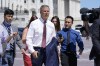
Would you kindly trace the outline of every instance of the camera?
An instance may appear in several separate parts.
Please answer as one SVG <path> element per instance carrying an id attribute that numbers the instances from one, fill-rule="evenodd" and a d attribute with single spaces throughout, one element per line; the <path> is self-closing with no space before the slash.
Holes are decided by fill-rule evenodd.
<path id="1" fill-rule="evenodd" d="M 99 19 L 100 13 L 100 8 L 94 8 L 90 9 L 86 8 L 81 8 L 80 11 L 81 16 L 81 20 L 85 21 L 89 21 L 89 23 L 93 23 L 95 21 L 93 20 Z"/>

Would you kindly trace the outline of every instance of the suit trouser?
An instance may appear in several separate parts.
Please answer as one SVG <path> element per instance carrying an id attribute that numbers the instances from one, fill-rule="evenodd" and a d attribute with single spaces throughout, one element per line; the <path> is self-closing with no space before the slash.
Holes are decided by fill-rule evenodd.
<path id="1" fill-rule="evenodd" d="M 77 66 L 77 59 L 75 51 L 74 53 L 71 53 L 61 52 L 61 65 L 64 66 Z"/>
<path id="2" fill-rule="evenodd" d="M 11 51 L 6 51 L 5 55 L 2 57 L 2 66 L 13 66 L 14 62 L 14 53 Z"/>
<path id="3" fill-rule="evenodd" d="M 33 48 L 40 53 L 38 53 L 38 58 L 34 58 L 31 54 L 32 66 L 42 66 L 43 62 L 45 66 L 46 62 L 46 49 L 38 47 L 35 47 L 37 48 Z"/>
<path id="4" fill-rule="evenodd" d="M 100 55 L 98 56 L 94 59 L 94 62 L 95 66 L 100 66 Z"/>

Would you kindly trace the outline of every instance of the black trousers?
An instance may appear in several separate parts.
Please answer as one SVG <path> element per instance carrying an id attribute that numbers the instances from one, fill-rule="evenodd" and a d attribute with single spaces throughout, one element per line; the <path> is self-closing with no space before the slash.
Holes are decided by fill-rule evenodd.
<path id="1" fill-rule="evenodd" d="M 96 66 L 100 66 L 100 55 L 98 55 L 94 60 L 94 65 Z"/>
<path id="2" fill-rule="evenodd" d="M 34 58 L 31 54 L 32 66 L 42 66 L 43 62 L 45 66 L 46 62 L 46 49 L 45 48 L 35 47 L 34 49 L 39 52 L 38 57 L 39 58 Z"/>
<path id="3" fill-rule="evenodd" d="M 76 52 L 69 53 L 63 52 L 61 52 L 61 65 L 64 66 L 77 66 L 77 61 Z"/>

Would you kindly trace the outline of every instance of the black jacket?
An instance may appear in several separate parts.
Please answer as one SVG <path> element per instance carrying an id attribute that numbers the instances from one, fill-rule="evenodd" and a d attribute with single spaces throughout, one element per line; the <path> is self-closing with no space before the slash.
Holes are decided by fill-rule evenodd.
<path id="1" fill-rule="evenodd" d="M 98 20 L 95 20 L 90 28 L 91 37 L 92 39 L 93 46 L 91 50 L 89 58 L 90 60 L 93 59 L 93 58 L 98 56 L 99 54 L 100 56 L 100 19 L 96 19 Z"/>

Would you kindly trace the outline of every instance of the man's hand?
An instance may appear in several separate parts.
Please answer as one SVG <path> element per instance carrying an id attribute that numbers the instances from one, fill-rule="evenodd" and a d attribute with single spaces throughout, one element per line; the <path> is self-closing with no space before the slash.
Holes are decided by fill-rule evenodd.
<path id="1" fill-rule="evenodd" d="M 79 49 L 79 55 L 82 55 L 83 50 Z"/>
<path id="2" fill-rule="evenodd" d="M 10 35 L 6 40 L 7 43 L 13 38 L 18 35 L 18 32 L 14 32 L 10 34 Z"/>
<path id="3" fill-rule="evenodd" d="M 26 50 L 22 48 L 21 50 L 22 54 L 24 54 L 28 56 L 30 58 L 31 58 L 31 54 L 30 54 L 25 51 Z"/>
<path id="4" fill-rule="evenodd" d="M 34 58 L 38 58 L 38 54 L 39 52 L 38 51 L 34 51 L 32 54 L 32 55 Z"/>
<path id="5" fill-rule="evenodd" d="M 64 39 L 63 40 L 63 36 L 62 38 L 58 37 L 58 42 L 61 43 L 62 43 Z"/>
<path id="6" fill-rule="evenodd" d="M 14 37 L 18 35 L 18 32 L 14 32 L 9 35 L 12 37 Z"/>

